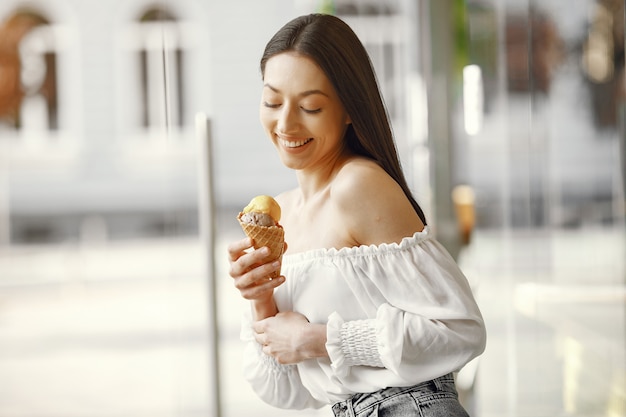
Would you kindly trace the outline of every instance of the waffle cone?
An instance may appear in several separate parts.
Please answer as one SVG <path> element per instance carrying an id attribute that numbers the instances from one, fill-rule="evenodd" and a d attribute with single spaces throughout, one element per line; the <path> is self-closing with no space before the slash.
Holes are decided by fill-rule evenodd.
<path id="1" fill-rule="evenodd" d="M 238 220 L 243 230 L 247 236 L 253 239 L 254 247 L 256 249 L 263 247 L 269 247 L 270 253 L 268 260 L 273 261 L 277 259 L 279 260 L 282 258 L 284 247 L 284 229 L 280 226 L 263 226 L 242 222 L 240 217 L 244 214 L 239 212 Z M 281 272 L 277 271 L 270 277 L 275 278 L 279 276 Z"/>

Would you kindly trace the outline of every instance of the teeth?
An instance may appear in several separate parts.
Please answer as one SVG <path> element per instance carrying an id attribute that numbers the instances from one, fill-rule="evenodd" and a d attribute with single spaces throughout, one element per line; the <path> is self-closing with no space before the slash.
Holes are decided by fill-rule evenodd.
<path id="1" fill-rule="evenodd" d="M 281 139 L 281 143 L 286 147 L 291 148 L 296 148 L 304 145 L 308 143 L 312 140 L 312 138 L 308 138 L 303 140 L 297 141 L 288 141 Z"/>

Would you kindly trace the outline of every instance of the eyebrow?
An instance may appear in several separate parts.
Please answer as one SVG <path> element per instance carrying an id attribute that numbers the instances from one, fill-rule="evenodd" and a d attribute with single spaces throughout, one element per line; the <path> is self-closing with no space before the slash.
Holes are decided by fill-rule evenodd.
<path id="1" fill-rule="evenodd" d="M 319 94 L 324 96 L 329 97 L 328 94 L 327 94 L 322 91 L 318 89 L 314 89 L 312 90 L 307 90 L 299 94 L 299 96 L 304 97 L 316 94 Z M 268 83 L 264 83 L 264 86 L 268 88 L 277 93 L 281 93 L 281 91 Z"/>

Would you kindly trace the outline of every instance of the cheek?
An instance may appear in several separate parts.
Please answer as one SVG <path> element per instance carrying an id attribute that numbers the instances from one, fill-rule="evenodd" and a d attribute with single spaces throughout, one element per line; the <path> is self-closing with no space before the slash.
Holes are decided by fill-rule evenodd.
<path id="1" fill-rule="evenodd" d="M 334 118 L 331 120 L 326 120 L 328 121 L 324 124 L 332 135 L 337 137 L 342 138 L 346 128 L 345 119 Z"/>
<path id="2" fill-rule="evenodd" d="M 273 119 L 269 113 L 266 109 L 262 107 L 260 110 L 259 115 L 259 119 L 264 129 L 269 130 L 272 128 L 273 123 Z"/>

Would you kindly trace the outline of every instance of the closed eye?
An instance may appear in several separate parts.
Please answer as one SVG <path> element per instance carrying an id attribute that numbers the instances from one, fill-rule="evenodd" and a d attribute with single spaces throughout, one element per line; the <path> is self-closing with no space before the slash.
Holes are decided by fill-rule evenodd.
<path id="1" fill-rule="evenodd" d="M 268 108 L 277 108 L 281 105 L 280 104 L 276 104 L 265 102 L 264 101 L 263 105 Z"/>
<path id="2" fill-rule="evenodd" d="M 302 108 L 302 109 L 305 113 L 312 114 L 320 113 L 321 112 L 321 108 L 315 109 L 310 109 Z"/>

